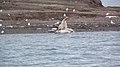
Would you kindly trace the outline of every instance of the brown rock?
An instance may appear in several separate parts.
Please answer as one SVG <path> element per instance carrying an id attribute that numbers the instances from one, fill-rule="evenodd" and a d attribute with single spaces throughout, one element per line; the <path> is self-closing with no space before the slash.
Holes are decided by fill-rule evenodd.
<path id="1" fill-rule="evenodd" d="M 101 0 L 64 0 L 70 2 L 74 2 L 83 4 L 84 7 L 84 4 L 88 4 L 88 6 L 95 7 L 103 7 Z"/>

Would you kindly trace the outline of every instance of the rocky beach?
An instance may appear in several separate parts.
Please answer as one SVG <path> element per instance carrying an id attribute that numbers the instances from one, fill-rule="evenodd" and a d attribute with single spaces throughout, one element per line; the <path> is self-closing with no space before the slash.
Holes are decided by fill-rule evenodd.
<path id="1" fill-rule="evenodd" d="M 0 28 L 1 34 L 3 33 L 8 34 L 25 33 L 49 33 L 49 30 L 53 27 L 55 23 L 59 21 L 59 22 L 62 21 L 63 18 L 68 17 L 70 18 L 67 20 L 68 26 L 69 27 L 75 30 L 75 32 L 92 31 L 120 31 L 120 7 L 104 7 L 101 2 L 100 0 L 44 0 L 28 0 L 30 1 L 22 0 L 2 0 L 0 2 Z"/>

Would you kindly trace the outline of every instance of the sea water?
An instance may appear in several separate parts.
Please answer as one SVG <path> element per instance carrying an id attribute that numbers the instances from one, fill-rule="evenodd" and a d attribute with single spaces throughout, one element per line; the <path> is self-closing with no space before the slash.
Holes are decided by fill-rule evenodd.
<path id="1" fill-rule="evenodd" d="M 60 34 L 48 33 L 30 34 L 8 34 L 0 35 L 0 67 L 120 67 L 120 32 L 111 31 L 109 32 L 81 32 L 66 34 Z"/>

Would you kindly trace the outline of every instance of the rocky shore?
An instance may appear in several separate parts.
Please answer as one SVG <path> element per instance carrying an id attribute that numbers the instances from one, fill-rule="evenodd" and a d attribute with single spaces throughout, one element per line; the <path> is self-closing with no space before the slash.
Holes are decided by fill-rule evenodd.
<path id="1" fill-rule="evenodd" d="M 71 0 L 67 2 L 66 0 L 62 1 L 55 0 L 43 1 L 31 1 L 33 0 L 27 1 L 17 0 L 13 0 L 13 2 L 5 1 L 6 2 L 2 1 L 0 4 L 0 30 L 1 34 L 3 33 L 7 34 L 24 33 L 49 33 L 49 30 L 53 27 L 56 22 L 61 21 L 65 16 L 69 17 L 69 19 L 67 21 L 69 27 L 75 30 L 75 32 L 90 31 L 120 31 L 120 7 L 103 7 L 101 1 L 99 0 L 78 0 L 74 0 L 76 1 Z"/>

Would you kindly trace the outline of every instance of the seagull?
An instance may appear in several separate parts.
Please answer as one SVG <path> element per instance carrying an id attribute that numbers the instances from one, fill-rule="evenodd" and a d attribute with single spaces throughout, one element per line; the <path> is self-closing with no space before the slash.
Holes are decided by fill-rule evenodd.
<path id="1" fill-rule="evenodd" d="M 85 25 L 87 25 L 86 22 Z"/>
<path id="2" fill-rule="evenodd" d="M 1 27 L 3 25 L 1 24 L 0 24 Z"/>
<path id="3" fill-rule="evenodd" d="M 116 24 L 111 20 L 110 23 L 112 24 Z"/>
<path id="4" fill-rule="evenodd" d="M 65 17 L 66 17 L 66 14 L 62 15 Z"/>
<path id="5" fill-rule="evenodd" d="M 0 11 L 1 12 L 3 12 L 2 8 Z"/>
<path id="6" fill-rule="evenodd" d="M 109 15 L 109 13 L 106 13 L 106 15 Z"/>
<path id="7" fill-rule="evenodd" d="M 2 29 L 1 34 L 4 34 L 4 30 L 3 31 Z"/>
<path id="8" fill-rule="evenodd" d="M 28 26 L 32 25 L 30 24 L 32 23 L 28 23 Z"/>
<path id="9" fill-rule="evenodd" d="M 50 18 L 53 20 L 54 20 L 54 18 Z"/>
<path id="10" fill-rule="evenodd" d="M 29 19 L 25 19 L 26 23 L 28 20 Z"/>
<path id="11" fill-rule="evenodd" d="M 74 12 L 77 10 L 73 9 L 73 13 Z"/>
<path id="12" fill-rule="evenodd" d="M 60 24 L 59 20 L 58 22 L 55 23 L 55 25 Z"/>
<path id="13" fill-rule="evenodd" d="M 67 11 L 70 9 L 66 8 L 66 12 Z"/>
<path id="14" fill-rule="evenodd" d="M 8 15 L 9 16 L 10 16 L 9 12 Z"/>

